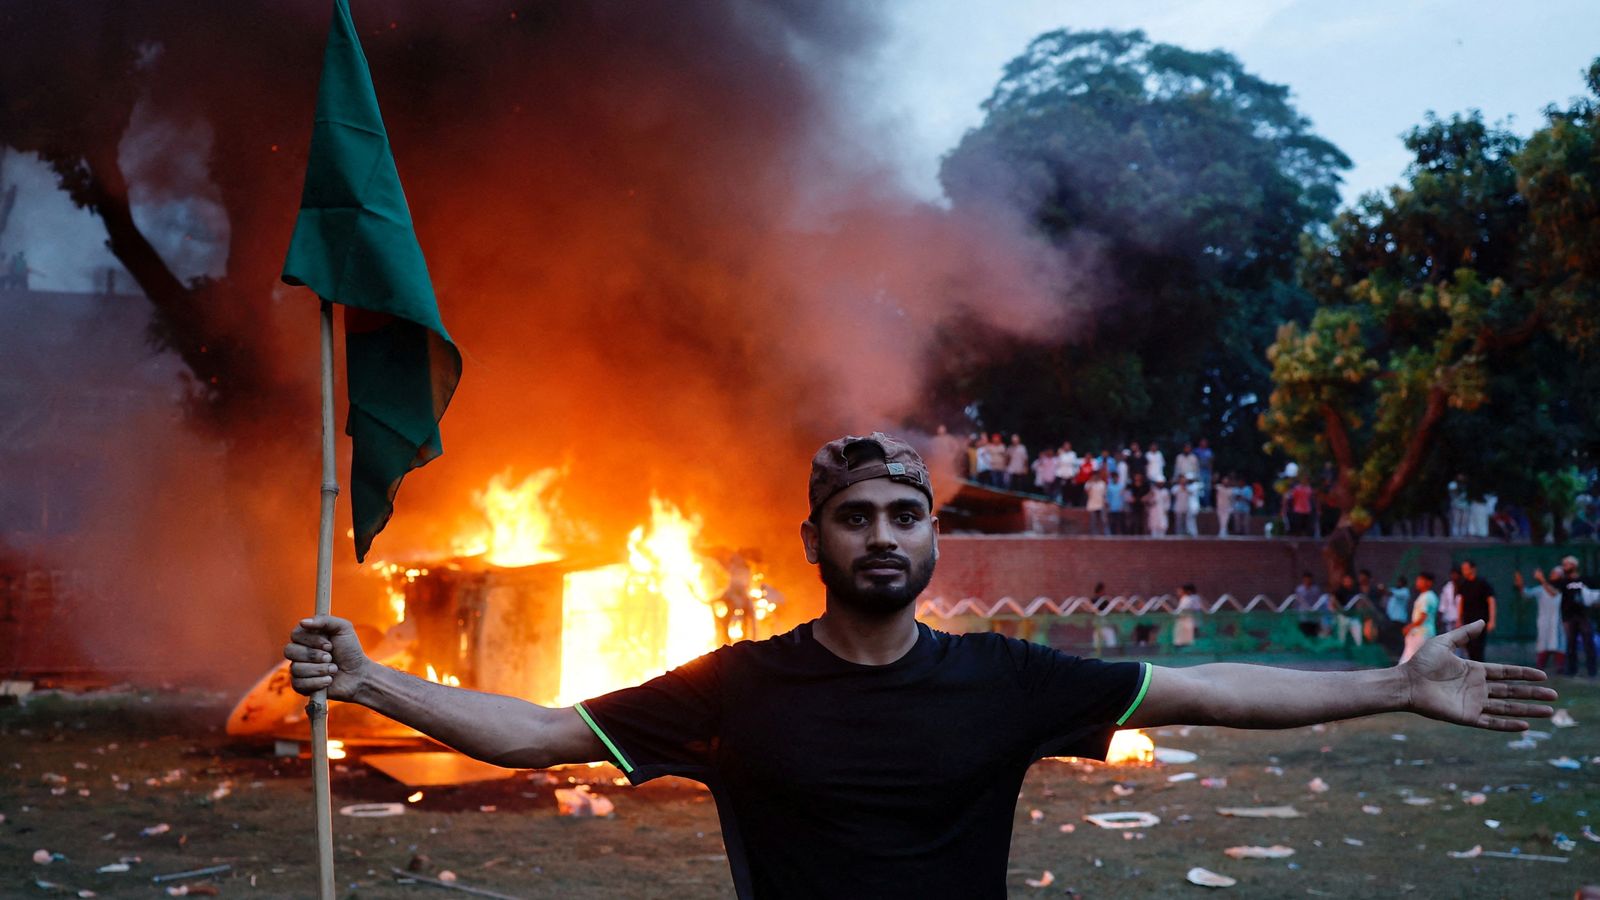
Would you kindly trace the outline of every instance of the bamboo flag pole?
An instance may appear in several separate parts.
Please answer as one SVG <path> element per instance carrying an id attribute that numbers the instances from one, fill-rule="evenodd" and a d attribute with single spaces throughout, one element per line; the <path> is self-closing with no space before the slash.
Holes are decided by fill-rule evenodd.
<path id="1" fill-rule="evenodd" d="M 334 416 L 333 303 L 324 299 L 321 304 L 321 388 L 322 450 L 321 503 L 316 577 L 315 614 L 321 616 L 331 614 L 331 570 L 335 506 L 339 488 L 336 470 Z M 314 798 L 319 866 L 319 897 L 323 900 L 335 900 L 328 744 L 326 689 L 314 692 L 307 706 L 311 729 Z"/>

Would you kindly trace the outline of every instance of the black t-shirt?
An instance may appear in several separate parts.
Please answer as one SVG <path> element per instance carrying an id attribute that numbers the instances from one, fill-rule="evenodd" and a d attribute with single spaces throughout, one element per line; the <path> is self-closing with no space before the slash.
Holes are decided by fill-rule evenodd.
<path id="1" fill-rule="evenodd" d="M 1487 622 L 1489 618 L 1489 599 L 1493 594 L 1493 590 L 1487 581 L 1480 576 L 1470 580 L 1463 578 L 1457 582 L 1457 594 L 1460 604 L 1460 623 L 1467 624 L 1480 619 Z"/>
<path id="2" fill-rule="evenodd" d="M 1135 710 L 1149 683 L 1149 664 L 1086 659 L 996 634 L 950 635 L 918 623 L 918 641 L 900 660 L 884 666 L 863 666 L 839 659 L 814 639 L 809 623 L 769 640 L 731 644 L 640 685 L 586 701 L 577 708 L 634 785 L 668 774 L 703 781 L 715 795 L 735 886 L 740 898 L 1003 897 L 1012 821 L 1023 776 L 1031 763 L 1046 756 L 1104 757 L 1112 732 Z"/>
<path id="3" fill-rule="evenodd" d="M 1567 578 L 1556 583 L 1561 591 L 1560 614 L 1563 621 L 1577 620 L 1584 617 L 1586 609 L 1584 601 L 1584 589 L 1586 585 L 1583 579 L 1577 578 Z"/>

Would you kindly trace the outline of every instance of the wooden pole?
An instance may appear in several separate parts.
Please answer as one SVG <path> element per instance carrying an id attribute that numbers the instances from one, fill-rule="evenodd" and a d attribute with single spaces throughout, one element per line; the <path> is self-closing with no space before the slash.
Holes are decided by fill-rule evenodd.
<path id="1" fill-rule="evenodd" d="M 315 604 L 315 613 L 320 616 L 331 614 L 331 567 L 335 506 L 339 487 L 336 471 L 335 450 L 333 372 L 333 314 L 331 301 L 323 300 L 321 304 L 321 370 L 322 456 L 321 499 Z M 327 708 L 326 690 L 319 690 L 313 694 L 306 708 L 311 725 L 314 797 L 319 863 L 319 897 L 323 900 L 335 900 L 328 746 Z"/>

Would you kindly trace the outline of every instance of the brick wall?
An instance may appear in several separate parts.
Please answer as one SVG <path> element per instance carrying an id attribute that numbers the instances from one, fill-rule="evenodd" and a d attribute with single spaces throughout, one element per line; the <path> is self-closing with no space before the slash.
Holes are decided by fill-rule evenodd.
<path id="1" fill-rule="evenodd" d="M 1099 580 L 1110 595 L 1172 593 L 1183 582 L 1193 581 L 1201 595 L 1210 599 L 1224 593 L 1247 598 L 1258 593 L 1280 598 L 1294 590 L 1302 571 L 1310 570 L 1320 586 L 1325 580 L 1319 544 L 1312 541 L 1254 538 L 1166 539 L 1008 535 L 948 535 L 940 538 L 941 557 L 926 597 L 997 599 L 1006 596 L 1024 600 L 1044 595 L 1056 598 L 1087 595 Z M 1376 577 L 1390 584 L 1403 558 L 1407 575 L 1429 568 L 1442 576 L 1449 571 L 1451 550 L 1461 546 L 1478 546 L 1439 540 L 1418 541 L 1404 537 L 1363 540 L 1358 549 L 1356 566 L 1370 569 Z"/>

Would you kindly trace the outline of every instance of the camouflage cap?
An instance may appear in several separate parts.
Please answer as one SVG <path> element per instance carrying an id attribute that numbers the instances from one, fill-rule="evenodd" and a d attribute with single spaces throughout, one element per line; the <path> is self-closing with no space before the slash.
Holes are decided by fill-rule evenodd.
<path id="1" fill-rule="evenodd" d="M 908 443 L 880 432 L 874 432 L 867 437 L 846 436 L 830 442 L 819 449 L 813 459 L 809 485 L 810 508 L 813 515 L 834 495 L 856 483 L 875 478 L 888 478 L 917 488 L 927 496 L 931 508 L 934 502 L 928 470 L 920 455 Z"/>

